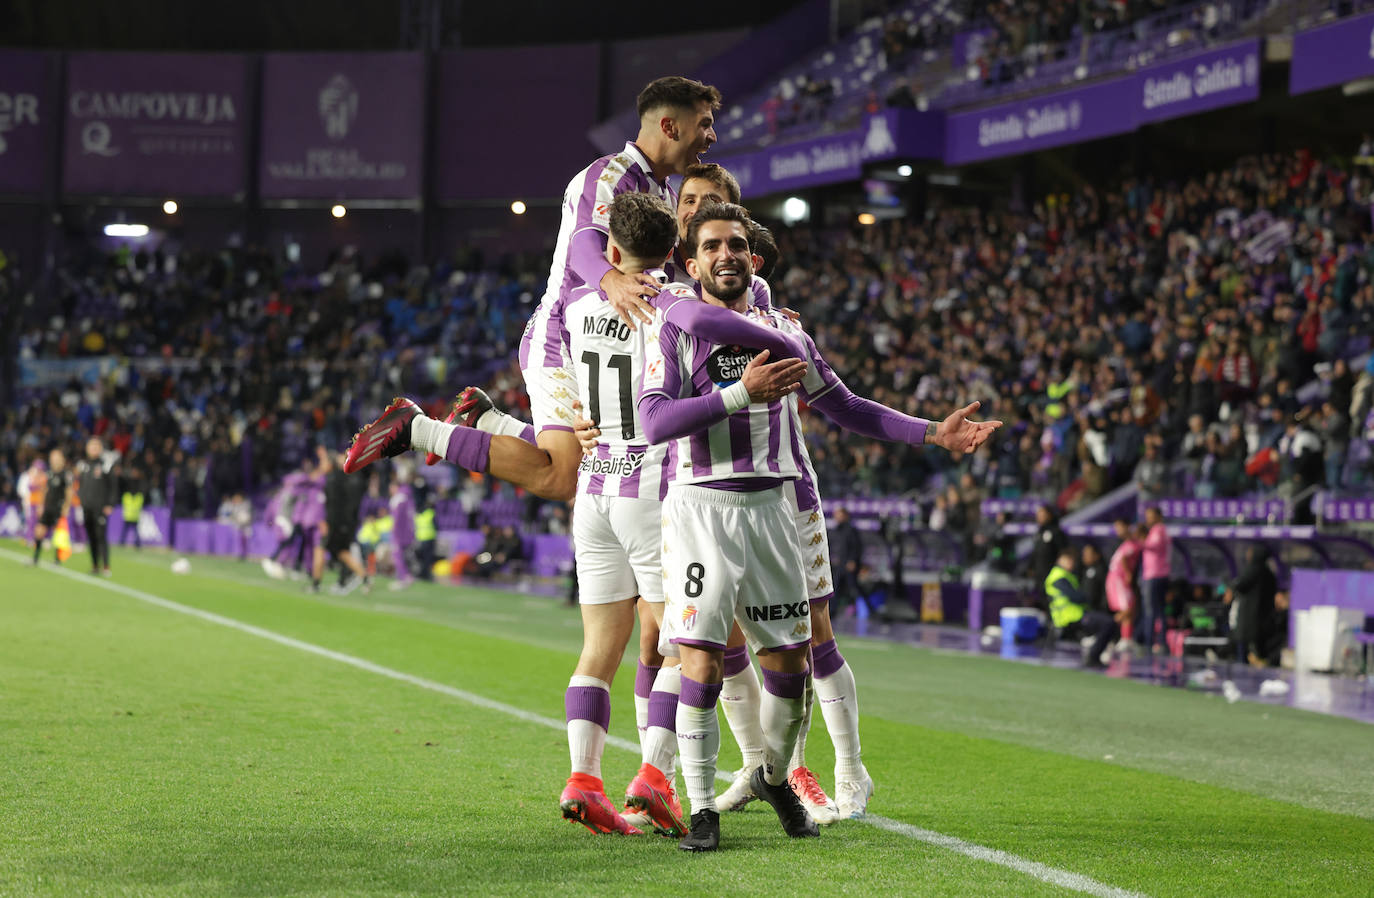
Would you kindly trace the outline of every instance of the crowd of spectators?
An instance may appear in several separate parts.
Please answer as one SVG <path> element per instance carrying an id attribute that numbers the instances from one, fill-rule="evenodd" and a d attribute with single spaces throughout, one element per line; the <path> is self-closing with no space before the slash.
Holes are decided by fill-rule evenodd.
<path id="1" fill-rule="evenodd" d="M 808 415 L 811 453 L 826 496 L 920 494 L 928 500 L 930 527 L 947 529 L 977 555 L 998 545 L 999 528 L 978 510 L 983 497 L 1041 496 L 1070 511 L 1133 479 L 1144 496 L 1358 488 L 1370 483 L 1374 365 L 1351 367 L 1374 333 L 1374 245 L 1370 232 L 1370 175 L 1299 155 L 1255 157 L 1182 183 L 1125 182 L 1117 190 L 1052 196 L 1022 211 L 933 206 L 924 217 L 835 232 L 802 228 L 779 231 L 783 262 L 773 280 L 780 301 L 799 311 L 828 358 L 855 391 L 911 413 L 936 418 L 973 399 L 1006 424 L 986 450 L 964 459 L 850 437 Z M 343 448 L 357 425 L 397 392 L 422 397 L 437 411 L 454 389 L 476 381 L 519 417 L 529 413 L 514 355 L 523 324 L 542 290 L 542 260 L 495 272 L 452 263 L 429 268 L 345 252 L 316 274 L 251 249 L 215 252 L 118 252 L 66 266 L 52 303 L 26 305 L 19 330 L 20 366 L 42 378 L 53 361 L 118 359 L 45 388 L 26 386 L 0 427 L 0 501 L 10 498 L 18 472 L 39 452 L 96 433 L 123 456 L 122 473 L 141 482 L 152 505 L 172 499 L 178 516 L 212 515 L 223 497 L 259 492 L 299 465 L 314 443 Z M 465 509 L 480 501 L 466 479 L 459 484 Z"/>
<path id="2" fill-rule="evenodd" d="M 22 376 L 18 402 L 0 411 L 0 501 L 11 500 L 16 478 L 32 457 L 52 446 L 76 446 L 87 433 L 101 436 L 121 457 L 121 477 L 142 487 L 152 504 L 174 503 L 177 516 L 213 515 L 222 498 L 267 487 L 301 464 L 315 444 L 345 447 L 363 416 L 399 392 L 440 400 L 453 384 L 486 379 L 513 356 L 521 330 L 542 289 L 541 262 L 525 262 L 503 272 L 459 264 L 412 268 L 401 259 L 386 257 L 370 262 L 354 251 L 341 252 L 317 274 L 253 248 L 229 248 L 217 252 L 165 251 L 96 253 L 61 266 L 55 282 L 37 287 L 19 310 L 18 365 Z"/>
<path id="3" fill-rule="evenodd" d="M 1267 0 L 927 0 L 895 0 L 871 12 L 855 32 L 819 50 L 742 104 L 728 117 L 726 135 L 734 145 L 802 136 L 818 127 L 851 127 L 856 117 L 889 107 L 963 106 L 1027 85 L 1062 84 L 1122 71 L 1171 54 L 1228 39 L 1265 10 Z"/>
<path id="4" fill-rule="evenodd" d="M 1008 0 L 974 0 L 969 11 L 969 19 L 978 35 L 966 63 L 984 84 L 1000 84 L 1014 81 L 1043 63 L 1066 59 L 1085 59 L 1092 37 L 1109 33 L 1128 41 L 1132 35 L 1131 26 L 1170 9 L 1191 4 L 1195 7 L 1187 24 L 1203 37 L 1215 34 L 1225 18 L 1231 17 L 1230 4 L 1224 2 L 1199 4 L 1194 0 L 1100 0 L 1033 0 L 1027 3 Z M 1109 55 L 1111 47 L 1103 46 L 1099 52 Z"/>
<path id="5" fill-rule="evenodd" d="M 830 495 L 892 495 L 965 481 L 946 497 L 935 520 L 971 539 L 980 532 L 976 501 L 983 496 L 1048 496 L 1063 510 L 1074 510 L 1133 478 L 1145 497 L 1171 493 L 1218 496 L 1319 486 L 1350 490 L 1370 483 L 1374 365 L 1354 370 L 1348 358 L 1368 351 L 1374 328 L 1374 244 L 1370 231 L 1371 175 L 1299 155 L 1246 158 L 1229 169 L 1172 185 L 1127 180 L 1120 190 L 1051 197 L 1022 212 L 933 207 L 922 221 L 895 221 L 838 234 L 799 229 L 781 234 L 783 264 L 774 290 L 811 325 L 821 346 L 855 391 L 912 413 L 935 418 L 975 398 L 983 402 L 981 413 L 1007 422 L 987 451 L 956 462 L 940 454 L 857 441 L 815 419 L 809 437 L 823 488 Z"/>

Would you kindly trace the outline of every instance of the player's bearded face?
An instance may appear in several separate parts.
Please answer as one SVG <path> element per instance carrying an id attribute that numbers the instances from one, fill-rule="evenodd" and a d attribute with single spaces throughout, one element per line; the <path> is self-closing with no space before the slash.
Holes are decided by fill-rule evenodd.
<path id="1" fill-rule="evenodd" d="M 698 234 L 698 249 L 694 260 L 703 290 L 722 302 L 730 303 L 740 298 L 749 287 L 752 276 L 752 255 L 742 226 L 737 222 L 713 221 L 703 225 Z"/>

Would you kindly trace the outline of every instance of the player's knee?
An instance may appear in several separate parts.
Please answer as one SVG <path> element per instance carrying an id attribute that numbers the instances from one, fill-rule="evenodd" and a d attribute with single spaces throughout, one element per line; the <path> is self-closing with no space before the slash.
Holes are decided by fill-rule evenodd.
<path id="1" fill-rule="evenodd" d="M 609 647 L 604 644 L 585 645 L 573 675 L 580 676 L 590 676 L 604 681 L 610 684 L 619 665 L 620 658 L 622 653 L 611 651 Z"/>
<path id="2" fill-rule="evenodd" d="M 806 672 L 809 644 L 805 646 L 780 650 L 768 649 L 761 649 L 758 654 L 761 666 L 779 673 L 795 674 Z"/>
<path id="3" fill-rule="evenodd" d="M 659 635 L 656 631 L 651 634 L 641 630 L 639 650 L 639 661 L 648 667 L 661 667 L 664 662 L 664 656 L 658 651 Z"/>
<path id="4" fill-rule="evenodd" d="M 723 656 L 721 652 L 712 652 L 703 650 L 691 651 L 684 647 L 681 667 L 683 676 L 701 683 L 719 683 L 723 681 Z"/>
<path id="5" fill-rule="evenodd" d="M 810 613 L 812 634 L 811 641 L 813 645 L 818 645 L 833 639 L 834 635 L 829 612 L 829 600 L 817 602 L 813 601 L 810 605 Z"/>

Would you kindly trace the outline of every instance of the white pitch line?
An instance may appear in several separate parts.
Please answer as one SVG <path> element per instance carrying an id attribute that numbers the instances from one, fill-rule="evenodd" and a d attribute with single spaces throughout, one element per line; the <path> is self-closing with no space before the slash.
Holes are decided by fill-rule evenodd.
<path id="1" fill-rule="evenodd" d="M 40 570 L 112 591 L 164 609 L 177 612 L 394 680 L 406 683 L 527 722 L 563 732 L 567 723 L 443 683 L 403 672 L 351 655 L 300 640 L 228 617 L 173 601 L 111 581 L 58 567 L 43 566 Z M 1017 855 L 869 813 L 859 820 L 879 829 L 939 847 L 971 858 L 1011 869 L 1046 883 L 1099 898 L 1148 898 L 1144 894 L 1112 886 L 1086 876 L 1026 859 Z M 631 753 L 641 752 L 638 743 L 608 734 L 607 744 Z M 0 556 L 16 563 L 27 564 L 27 557 L 6 549 L 0 549 Z M 719 772 L 717 779 L 729 782 L 733 777 Z"/>

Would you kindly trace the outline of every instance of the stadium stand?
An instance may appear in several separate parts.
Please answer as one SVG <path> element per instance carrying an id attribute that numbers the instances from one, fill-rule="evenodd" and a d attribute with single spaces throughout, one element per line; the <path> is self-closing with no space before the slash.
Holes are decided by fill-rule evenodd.
<path id="1" fill-rule="evenodd" d="M 1208 0 L 1113 3 L 1016 3 L 999 0 L 918 0 L 869 18 L 841 41 L 813 52 L 729 110 L 722 133 L 733 147 L 759 145 L 853 127 L 863 116 L 887 107 L 964 108 L 1011 96 L 1075 84 L 1153 64 L 1254 33 L 1277 17 L 1291 27 L 1320 16 L 1327 4 L 1284 4 L 1266 0 Z"/>
<path id="2" fill-rule="evenodd" d="M 957 465 L 934 454 L 852 441 L 815 418 L 808 437 L 827 496 L 889 496 L 925 490 L 925 501 L 966 474 L 979 497 L 1038 496 L 1069 512 L 1132 480 L 1148 496 L 1233 497 L 1265 490 L 1288 499 L 1310 487 L 1359 488 L 1371 482 L 1370 364 L 1359 364 L 1374 331 L 1374 244 L 1362 222 L 1369 175 L 1299 155 L 1257 157 L 1181 184 L 1127 183 L 1118 191 L 1049 197 L 1024 213 L 939 208 L 921 222 L 893 222 L 838 234 L 803 227 L 783 232 L 777 291 L 810 322 L 824 351 L 855 390 L 910 412 L 934 414 L 969 396 L 1007 422 L 994 450 Z M 313 274 L 253 249 L 214 253 L 116 253 L 64 270 L 57 314 L 26 317 L 19 336 L 21 362 L 52 385 L 28 390 L 4 436 L 5 490 L 38 446 L 95 432 L 134 457 L 156 494 L 170 475 L 204 488 L 184 510 L 214 509 L 220 496 L 270 483 L 298 465 L 310 443 L 343 446 L 357 421 L 393 393 L 408 390 L 439 404 L 456 384 L 481 382 L 518 415 L 525 403 L 509 358 L 542 279 L 535 268 L 518 273 L 420 267 L 343 255 Z M 977 530 L 979 503 L 964 497 L 972 512 L 958 525 Z M 80 360 L 122 358 L 108 371 Z"/>

